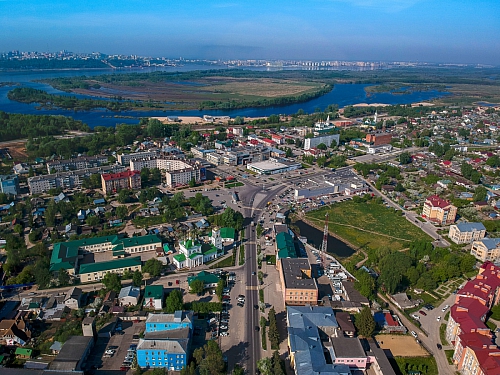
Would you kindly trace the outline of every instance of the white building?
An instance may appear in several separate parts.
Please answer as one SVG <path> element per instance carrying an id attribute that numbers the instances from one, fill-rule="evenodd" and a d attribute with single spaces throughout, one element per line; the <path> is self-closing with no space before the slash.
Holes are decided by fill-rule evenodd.
<path id="1" fill-rule="evenodd" d="M 460 224 L 451 225 L 448 236 L 454 242 L 458 244 L 469 243 L 481 240 L 485 237 L 486 233 L 486 229 L 482 223 L 458 223 Z"/>
<path id="2" fill-rule="evenodd" d="M 330 135 L 311 138 L 306 138 L 304 142 L 304 150 L 308 150 L 311 148 L 315 148 L 320 144 L 325 144 L 329 148 L 333 140 L 335 140 L 338 146 L 340 143 L 340 135 L 338 134 L 333 134 L 335 135 Z"/>
<path id="3" fill-rule="evenodd" d="M 253 163 L 247 165 L 247 169 L 262 175 L 266 175 L 277 174 L 286 172 L 302 168 L 302 163 L 288 163 L 280 162 L 275 159 L 269 159 L 269 160 Z"/>
<path id="4" fill-rule="evenodd" d="M 173 260 L 174 264 L 178 269 L 189 268 L 189 269 L 200 266 L 209 261 L 217 258 L 223 254 L 223 250 L 216 247 L 212 244 L 203 244 L 197 240 L 188 239 L 184 241 L 179 241 L 179 254 L 173 256 Z"/>

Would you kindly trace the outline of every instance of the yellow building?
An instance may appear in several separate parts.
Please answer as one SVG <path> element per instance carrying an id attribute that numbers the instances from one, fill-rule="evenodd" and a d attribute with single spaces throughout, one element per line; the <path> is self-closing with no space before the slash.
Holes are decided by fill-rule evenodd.
<path id="1" fill-rule="evenodd" d="M 126 271 L 133 272 L 137 270 L 141 271 L 141 259 L 140 255 L 135 257 L 131 257 L 96 263 L 84 264 L 80 266 L 79 276 L 81 282 L 86 282 L 102 280 L 105 274 L 109 272 L 114 273 L 121 275 Z"/>
<path id="2" fill-rule="evenodd" d="M 484 262 L 486 261 L 490 261 L 494 263 L 498 262 L 500 259 L 500 238 L 485 238 L 479 241 L 473 241 L 471 249 L 471 254 L 479 260 Z"/>
<path id="3" fill-rule="evenodd" d="M 470 243 L 474 241 L 482 240 L 486 234 L 486 229 L 482 223 L 459 223 L 461 224 L 451 225 L 448 236 L 454 242 L 458 244 Z"/>
<path id="4" fill-rule="evenodd" d="M 422 215 L 422 217 L 427 219 L 432 222 L 436 223 L 440 225 L 445 225 L 452 224 L 456 218 L 457 208 L 447 201 L 435 195 L 434 195 L 427 198 L 424 204 Z"/>

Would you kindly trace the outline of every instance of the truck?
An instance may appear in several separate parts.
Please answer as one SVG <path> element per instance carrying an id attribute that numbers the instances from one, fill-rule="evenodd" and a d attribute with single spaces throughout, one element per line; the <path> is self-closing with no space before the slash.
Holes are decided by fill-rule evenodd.
<path id="1" fill-rule="evenodd" d="M 255 222 L 253 221 L 251 221 L 251 225 L 252 227 L 255 226 Z"/>

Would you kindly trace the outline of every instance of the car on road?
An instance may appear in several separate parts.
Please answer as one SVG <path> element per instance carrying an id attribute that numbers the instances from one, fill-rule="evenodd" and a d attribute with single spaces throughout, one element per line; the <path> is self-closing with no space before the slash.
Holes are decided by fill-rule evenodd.
<path id="1" fill-rule="evenodd" d="M 130 366 L 121 366 L 120 369 L 120 371 L 128 371 L 130 368 Z"/>
<path id="2" fill-rule="evenodd" d="M 420 318 L 418 315 L 414 314 L 412 314 L 411 317 L 417 320 L 421 319 Z"/>
<path id="3" fill-rule="evenodd" d="M 244 304 L 240 302 L 239 303 L 238 301 L 237 306 L 242 307 L 244 307 Z"/>
<path id="4" fill-rule="evenodd" d="M 442 312 L 444 312 L 448 309 L 449 305 L 445 305 L 442 309 Z"/>
<path id="5" fill-rule="evenodd" d="M 441 317 L 439 315 L 437 318 L 438 323 L 441 319 Z"/>
<path id="6" fill-rule="evenodd" d="M 255 276 L 256 274 L 256 272 L 252 272 L 252 276 Z"/>
<path id="7" fill-rule="evenodd" d="M 437 349 L 440 350 L 442 349 L 442 345 L 438 343 L 437 344 Z"/>
<path id="8" fill-rule="evenodd" d="M 411 331 L 411 335 L 416 338 L 418 337 L 417 333 L 415 331 Z"/>
<path id="9" fill-rule="evenodd" d="M 427 312 L 426 314 L 423 310 L 419 310 L 419 313 L 424 316 L 428 315 L 427 314 Z"/>
<path id="10" fill-rule="evenodd" d="M 255 331 L 260 331 L 260 327 L 259 326 L 255 326 Z"/>

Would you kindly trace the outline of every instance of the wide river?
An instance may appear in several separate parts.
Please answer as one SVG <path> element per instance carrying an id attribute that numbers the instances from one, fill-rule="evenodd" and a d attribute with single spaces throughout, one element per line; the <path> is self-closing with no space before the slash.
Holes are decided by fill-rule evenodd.
<path id="1" fill-rule="evenodd" d="M 12 113 L 35 114 L 49 114 L 70 116 L 87 124 L 92 128 L 96 126 L 114 126 L 119 123 L 128 123 L 133 124 L 138 123 L 140 117 L 175 115 L 190 116 L 217 115 L 255 117 L 262 117 L 274 114 L 294 114 L 301 108 L 307 113 L 311 113 L 318 109 L 322 111 L 330 104 L 337 104 L 340 108 L 357 103 L 382 103 L 390 105 L 401 104 L 407 104 L 434 99 L 450 93 L 434 91 L 414 92 L 403 95 L 397 95 L 389 93 L 378 93 L 367 95 L 364 89 L 367 85 L 361 84 L 336 84 L 331 92 L 307 102 L 283 106 L 260 108 L 252 108 L 229 110 L 222 110 L 154 111 L 123 111 L 117 112 L 95 109 L 91 111 L 75 111 L 59 109 L 49 110 L 39 110 L 36 104 L 26 104 L 12 101 L 7 98 L 8 91 L 12 90 L 12 86 L 0 86 L 0 111 Z M 59 77 L 86 76 L 135 72 L 147 72 L 156 70 L 169 71 L 186 71 L 211 69 L 215 67 L 209 66 L 185 65 L 187 66 L 155 69 L 122 70 L 118 71 L 108 70 L 83 70 L 0 72 L 0 82 L 9 82 L 18 83 L 23 86 L 41 89 L 50 93 L 68 95 L 48 85 L 32 81 L 43 79 Z M 89 96 L 68 94 L 83 98 L 94 98 Z M 120 118 L 124 115 L 128 118 Z"/>

